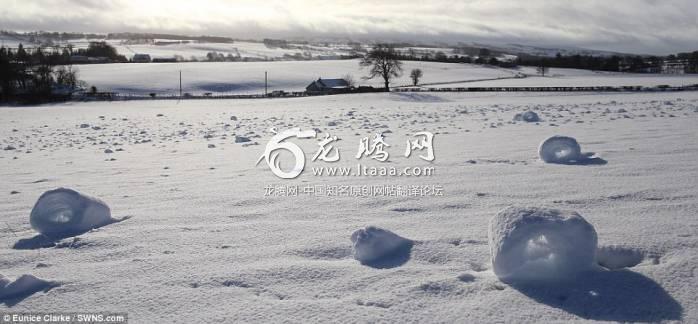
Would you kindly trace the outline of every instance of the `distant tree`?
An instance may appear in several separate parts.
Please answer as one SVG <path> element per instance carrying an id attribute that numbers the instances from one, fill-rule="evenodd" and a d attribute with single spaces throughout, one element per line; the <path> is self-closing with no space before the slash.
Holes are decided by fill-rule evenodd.
<path id="1" fill-rule="evenodd" d="M 352 74 L 346 74 L 341 78 L 343 79 L 348 83 L 349 87 L 353 87 L 352 88 L 356 86 L 356 82 Z"/>
<path id="2" fill-rule="evenodd" d="M 104 41 L 91 41 L 86 49 L 82 48 L 76 49 L 71 48 L 73 47 L 67 47 L 71 55 L 81 55 L 91 57 L 103 57 L 108 59 L 113 62 L 128 62 L 128 59 L 123 55 L 118 54 L 117 50 L 111 45 Z"/>
<path id="3" fill-rule="evenodd" d="M 421 77 L 423 76 L 423 73 L 421 69 L 412 69 L 410 73 L 410 77 L 412 81 L 414 86 L 417 86 Z"/>
<path id="4" fill-rule="evenodd" d="M 479 55 L 477 56 L 481 57 L 486 58 L 491 56 L 491 51 L 489 49 L 485 48 L 481 48 L 479 51 Z"/>
<path id="5" fill-rule="evenodd" d="M 402 73 L 402 62 L 398 60 L 398 55 L 393 46 L 386 44 L 377 44 L 364 56 L 360 62 L 360 67 L 369 67 L 369 74 L 367 78 L 370 79 L 377 77 L 383 78 L 385 91 L 389 91 L 389 85 L 392 78 L 399 77 Z"/>
<path id="6" fill-rule="evenodd" d="M 56 77 L 56 84 L 64 86 L 74 89 L 78 86 L 78 71 L 69 65 L 67 66 L 60 66 L 56 69 L 55 73 Z"/>
<path id="7" fill-rule="evenodd" d="M 352 51 L 357 52 L 362 52 L 363 50 L 362 44 L 358 42 L 350 42 L 347 44 L 351 47 Z"/>
<path id="8" fill-rule="evenodd" d="M 31 68 L 33 89 L 30 90 L 35 93 L 41 95 L 50 95 L 51 91 L 51 85 L 54 81 L 53 73 L 54 65 L 43 52 L 43 48 L 39 47 L 34 52 L 35 65 L 34 63 Z"/>
<path id="9" fill-rule="evenodd" d="M 20 61 L 25 62 L 23 61 L 28 61 L 28 55 L 24 48 L 22 43 L 20 43 L 17 50 L 16 55 L 15 55 L 17 60 Z"/>
<path id="10" fill-rule="evenodd" d="M 90 42 L 86 51 L 85 52 L 86 55 L 92 57 L 101 57 L 114 58 L 118 57 L 118 53 L 114 47 L 107 43 L 103 41 L 98 42 Z"/>
<path id="11" fill-rule="evenodd" d="M 545 76 L 547 72 L 548 74 L 549 69 L 546 62 L 545 61 L 541 61 L 539 65 L 537 67 L 537 73 L 541 75 L 541 76 Z"/>

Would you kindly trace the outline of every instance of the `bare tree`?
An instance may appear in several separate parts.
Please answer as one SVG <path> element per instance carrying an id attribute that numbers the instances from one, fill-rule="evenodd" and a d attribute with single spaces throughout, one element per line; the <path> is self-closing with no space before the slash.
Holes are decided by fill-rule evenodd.
<path id="1" fill-rule="evenodd" d="M 423 76 L 423 73 L 421 69 L 412 69 L 410 73 L 410 77 L 412 81 L 414 86 L 417 86 L 421 77 Z"/>
<path id="2" fill-rule="evenodd" d="M 65 86 L 71 89 L 75 89 L 78 85 L 79 82 L 78 77 L 78 70 L 73 68 L 70 64 L 69 66 L 59 66 L 55 71 L 55 82 L 59 85 Z"/>
<path id="3" fill-rule="evenodd" d="M 384 81 L 385 91 L 389 91 L 389 83 L 392 78 L 399 77 L 402 73 L 402 62 L 398 60 L 398 55 L 393 46 L 386 44 L 377 44 L 363 57 L 360 63 L 360 67 L 370 67 L 368 78 L 369 79 L 380 76 Z"/>
<path id="4" fill-rule="evenodd" d="M 342 78 L 346 81 L 350 88 L 351 86 L 352 88 L 356 86 L 356 83 L 354 78 L 352 74 L 345 74 Z"/>
<path id="5" fill-rule="evenodd" d="M 537 68 L 537 73 L 541 75 L 541 76 L 545 76 L 546 73 L 548 73 L 549 69 L 546 64 L 545 62 L 541 62 L 539 66 Z"/>

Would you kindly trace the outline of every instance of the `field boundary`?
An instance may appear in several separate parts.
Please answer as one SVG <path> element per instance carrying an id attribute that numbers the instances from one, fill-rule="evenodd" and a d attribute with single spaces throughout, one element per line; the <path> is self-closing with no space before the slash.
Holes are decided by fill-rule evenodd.
<path id="1" fill-rule="evenodd" d="M 653 92 L 676 91 L 698 91 L 698 84 L 686 86 L 657 86 L 653 87 L 635 86 L 621 86 L 617 87 L 611 86 L 595 86 L 573 87 L 437 87 L 432 87 L 424 88 L 420 87 L 406 88 L 394 88 L 391 92 Z"/>
<path id="2" fill-rule="evenodd" d="M 398 93 L 411 92 L 598 92 L 666 92 L 689 91 L 698 91 L 698 84 L 686 86 L 668 86 L 662 85 L 653 87 L 635 86 L 596 86 L 574 87 L 410 87 L 394 87 L 389 91 Z M 76 101 L 116 101 L 139 100 L 181 100 L 224 99 L 258 99 L 291 98 L 315 96 L 367 93 L 366 92 L 328 93 L 324 94 L 316 93 L 311 94 L 304 91 L 288 92 L 282 91 L 274 94 L 205 94 L 201 95 L 195 94 L 186 94 L 181 96 L 177 94 L 160 94 L 153 96 L 141 94 L 110 92 L 86 93 L 75 95 L 69 100 Z"/>

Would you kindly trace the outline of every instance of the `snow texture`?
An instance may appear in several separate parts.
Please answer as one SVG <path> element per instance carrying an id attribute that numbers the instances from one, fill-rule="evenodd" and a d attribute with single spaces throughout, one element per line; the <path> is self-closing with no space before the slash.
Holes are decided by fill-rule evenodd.
<path id="1" fill-rule="evenodd" d="M 503 281 L 550 281 L 571 279 L 576 274 L 593 268 L 597 244 L 597 235 L 594 227 L 576 212 L 534 207 L 510 207 L 503 210 L 491 219 L 489 227 L 489 240 L 493 269 L 496 275 Z"/>
<path id="2" fill-rule="evenodd" d="M 107 225 L 115 221 L 111 217 L 110 208 L 102 201 L 98 199 L 84 195 L 74 190 L 65 188 L 59 188 L 57 189 L 48 191 L 42 194 L 31 211 L 30 220 L 31 225 L 36 231 L 49 237 L 56 237 L 67 236 L 86 232 L 92 229 Z"/>
<path id="3" fill-rule="evenodd" d="M 0 274 L 0 303 L 4 303 L 10 306 L 23 299 L 39 291 L 47 291 L 58 285 L 57 283 L 40 279 L 32 275 L 23 275 L 21 276 L 13 282 L 6 278 Z"/>
<path id="4" fill-rule="evenodd" d="M 596 258 L 597 263 L 605 268 L 613 270 L 631 267 L 638 265 L 645 259 L 645 254 L 642 250 L 613 245 L 608 246 L 602 246 L 597 249 Z"/>
<path id="5" fill-rule="evenodd" d="M 372 226 L 369 226 L 365 228 L 357 230 L 351 235 L 351 240 L 353 244 L 354 258 L 363 264 L 376 267 L 391 267 L 406 262 L 409 257 L 409 251 L 414 243 L 410 240 L 402 237 L 388 230 Z"/>
<path id="6" fill-rule="evenodd" d="M 547 163 L 559 163 L 561 164 L 572 163 L 580 161 L 583 157 L 581 153 L 581 148 L 575 138 L 563 136 L 552 136 L 541 143 L 539 147 L 539 155 L 542 160 Z"/>
<path id="7" fill-rule="evenodd" d="M 219 323 L 334 322 L 505 323 L 536 322 L 549 323 L 599 321 L 642 322 L 679 321 L 698 324 L 698 216 L 698 163 L 698 91 L 635 93 L 431 93 L 441 101 L 401 101 L 386 93 L 268 100 L 165 100 L 60 103 L 38 106 L 0 108 L 0 147 L 12 146 L 17 149 L 0 152 L 0 272 L 13 280 L 24 274 L 65 282 L 61 288 L 30 296 L 11 308 L 0 303 L 0 312 L 126 310 L 132 323 Z M 487 236 L 488 221 L 499 209 L 509 206 L 549 206 L 580 211 L 598 232 L 600 246 L 619 245 L 646 253 L 643 262 L 629 269 L 583 273 L 571 283 L 532 282 L 525 288 L 503 283 L 493 274 Z M 285 185 L 265 166 L 254 166 L 270 137 L 270 127 L 330 130 L 343 157 L 334 165 L 354 167 L 357 140 L 386 128 L 394 132 L 387 137 L 392 165 L 400 169 L 422 164 L 418 157 L 402 158 L 405 139 L 422 130 L 437 132 L 436 173 L 427 178 L 346 177 L 313 177 L 308 168 L 325 166 L 323 162 L 310 160 L 319 145 L 312 139 L 293 139 L 307 154 L 306 172 L 289 185 L 443 185 L 443 197 L 322 197 L 300 194 L 296 197 L 263 196 L 266 185 Z M 29 226 L 29 213 L 40 194 L 64 185 L 107 201 L 113 214 L 139 217 L 34 251 L 18 251 L 12 244 L 35 233 Z M 403 265 L 380 270 L 353 260 L 350 233 L 371 224 L 416 241 L 409 254 L 401 254 Z M 531 157 L 541 141 L 554 134 L 572 135 L 613 162 L 600 167 L 569 167 L 535 162 Z M 510 121 L 516 112 L 535 111 L 546 122 L 537 124 Z M 665 83 L 666 76 L 636 76 L 653 85 Z M 233 143 L 235 135 L 248 137 L 260 147 Z M 310 80 L 332 75 L 312 73 Z M 330 120 L 338 122 L 331 130 L 324 124 Z M 233 62 L 210 65 L 233 68 Z M 596 74 L 600 84 L 608 77 Z"/>

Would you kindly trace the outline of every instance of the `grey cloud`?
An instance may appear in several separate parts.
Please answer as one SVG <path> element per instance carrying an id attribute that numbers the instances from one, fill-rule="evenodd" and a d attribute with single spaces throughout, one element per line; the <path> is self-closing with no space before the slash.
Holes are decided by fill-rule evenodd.
<path id="1" fill-rule="evenodd" d="M 695 41 L 698 37 L 698 17 L 694 0 L 657 1 L 653 0 L 599 0 L 577 1 L 529 0 L 525 1 L 483 0 L 452 1 L 446 0 L 418 1 L 399 1 L 395 0 L 373 1 L 267 0 L 263 2 L 247 0 L 226 1 L 220 0 L 177 1 L 77 0 L 31 1 L 5 0 L 6 5 L 0 8 L 0 29 L 104 32 L 127 31 L 170 32 L 224 35 L 236 37 L 331 37 L 423 41 L 519 43 L 544 46 L 569 46 L 631 52 L 661 54 L 698 49 Z M 254 8 L 245 12 L 242 8 Z"/>

